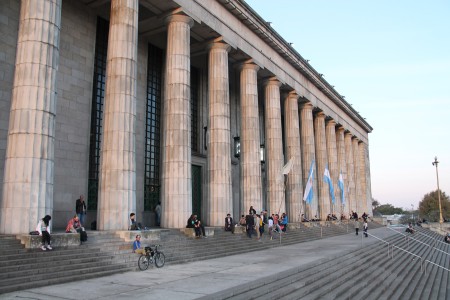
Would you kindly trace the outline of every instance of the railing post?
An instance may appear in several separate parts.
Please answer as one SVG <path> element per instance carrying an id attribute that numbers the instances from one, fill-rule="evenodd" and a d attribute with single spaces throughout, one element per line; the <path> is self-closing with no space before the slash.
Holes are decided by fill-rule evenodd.
<path id="1" fill-rule="evenodd" d="M 321 235 L 321 239 L 323 237 L 322 226 L 320 227 Z"/>

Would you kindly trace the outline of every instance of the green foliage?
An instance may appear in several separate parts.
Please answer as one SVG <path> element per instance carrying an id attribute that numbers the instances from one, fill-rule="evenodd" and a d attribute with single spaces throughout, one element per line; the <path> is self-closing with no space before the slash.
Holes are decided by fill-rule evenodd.
<path id="1" fill-rule="evenodd" d="M 434 222 L 439 222 L 439 211 L 438 194 L 437 190 L 429 193 L 424 196 L 422 200 L 419 204 L 419 211 L 421 218 L 424 218 L 429 221 Z M 442 214 L 443 218 L 450 219 L 450 198 L 445 193 L 441 191 L 440 198 L 441 198 Z"/>
<path id="2" fill-rule="evenodd" d="M 383 215 L 390 215 L 399 214 L 403 214 L 404 212 L 402 208 L 394 207 L 393 205 L 389 204 L 382 204 L 384 205 L 379 205 L 374 211 L 374 215 L 375 213 L 375 212 L 380 214 Z"/>
<path id="3" fill-rule="evenodd" d="M 380 205 L 380 204 L 376 199 L 372 198 L 372 204 L 373 210 L 377 209 Z"/>

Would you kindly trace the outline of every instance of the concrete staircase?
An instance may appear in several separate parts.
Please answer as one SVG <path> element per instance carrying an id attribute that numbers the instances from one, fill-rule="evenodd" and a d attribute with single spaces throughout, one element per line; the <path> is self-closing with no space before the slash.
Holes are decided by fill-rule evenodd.
<path id="1" fill-rule="evenodd" d="M 113 232 L 88 231 L 88 242 L 78 247 L 58 247 L 51 251 L 25 249 L 14 236 L 0 236 L 0 294 L 25 289 L 77 280 L 93 278 L 137 269 L 138 255 L 131 252 L 131 242 L 126 242 Z M 347 233 L 347 225 L 331 225 L 329 226 L 308 228 L 303 226 L 299 229 L 288 229 L 288 232 L 281 235 L 281 242 L 278 234 L 274 234 L 274 240 L 270 240 L 267 231 L 259 241 L 254 238 L 250 239 L 244 234 L 232 234 L 220 228 L 214 229 L 214 235 L 204 239 L 197 239 L 186 236 L 178 230 L 160 229 L 160 240 L 148 242 L 162 245 L 161 249 L 166 257 L 166 264 L 177 264 L 220 257 L 298 243 Z M 353 230 L 350 225 L 348 230 Z M 377 225 L 373 224 L 372 228 Z"/>
<path id="2" fill-rule="evenodd" d="M 2 235 L 0 238 L 0 294 L 19 290 L 72 281 L 77 280 L 93 278 L 130 270 L 134 269 L 130 265 L 123 262 L 117 261 L 115 255 L 106 251 L 101 251 L 102 246 L 94 242 L 90 242 L 90 245 L 84 244 L 78 247 L 63 248 L 58 247 L 53 250 L 46 251 L 25 249 L 18 239 L 14 236 L 8 236 Z M 93 238 L 95 241 L 95 234 Z"/>
<path id="3" fill-rule="evenodd" d="M 427 263 L 427 273 L 424 272 L 425 267 L 420 265 L 427 259 L 448 269 L 450 264 L 449 247 L 441 243 L 436 243 L 437 251 L 424 243 L 431 239 L 416 233 L 412 236 L 418 241 L 408 240 L 402 235 L 398 234 L 387 239 L 391 246 L 395 245 L 421 257 L 420 259 L 394 247 L 394 258 L 387 254 L 387 245 L 381 242 L 335 258 L 308 265 L 278 274 L 274 274 L 258 281 L 244 284 L 234 288 L 201 298 L 204 299 L 336 299 L 450 299 L 450 272 Z M 419 230 L 441 241 L 443 237 L 426 230 Z"/>

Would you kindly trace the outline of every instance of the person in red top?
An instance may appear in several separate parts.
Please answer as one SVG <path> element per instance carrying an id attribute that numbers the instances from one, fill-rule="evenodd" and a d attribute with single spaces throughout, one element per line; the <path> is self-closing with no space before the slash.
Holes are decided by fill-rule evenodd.
<path id="1" fill-rule="evenodd" d="M 75 216 L 71 219 L 68 222 L 66 229 L 66 233 L 78 233 L 83 230 L 83 227 L 82 227 L 77 214 L 75 214 Z"/>

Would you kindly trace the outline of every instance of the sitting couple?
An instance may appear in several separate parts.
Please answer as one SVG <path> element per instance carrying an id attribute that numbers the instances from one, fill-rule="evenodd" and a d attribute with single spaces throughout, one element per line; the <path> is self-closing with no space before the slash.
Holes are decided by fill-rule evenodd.
<path id="1" fill-rule="evenodd" d="M 196 237 L 199 238 L 203 235 L 203 238 L 206 238 L 205 231 L 203 224 L 201 222 L 197 217 L 198 216 L 194 214 L 193 213 L 187 221 L 186 229 L 187 228 L 194 228 Z"/>

